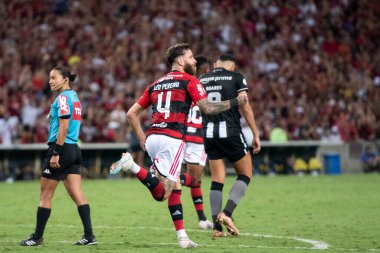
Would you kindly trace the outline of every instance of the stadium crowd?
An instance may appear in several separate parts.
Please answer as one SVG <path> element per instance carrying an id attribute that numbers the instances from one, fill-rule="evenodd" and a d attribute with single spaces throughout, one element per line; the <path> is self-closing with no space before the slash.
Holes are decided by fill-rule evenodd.
<path id="1" fill-rule="evenodd" d="M 278 0 L 213 0 L 191 1 L 151 0 L 132 1 L 18 0 L 0 1 L 0 144 L 46 142 L 48 130 L 47 113 L 54 97 L 48 86 L 48 70 L 57 65 L 67 65 L 80 77 L 74 84 L 82 102 L 83 121 L 81 136 L 82 142 L 124 142 L 128 131 L 125 114 L 145 87 L 168 70 L 164 55 L 165 48 L 177 42 L 186 42 L 192 45 L 193 52 L 205 55 L 212 62 L 222 53 L 229 52 L 234 54 L 239 63 L 239 71 L 247 77 L 250 97 L 262 140 L 268 140 L 272 130 L 280 127 L 286 133 L 288 140 L 337 140 L 350 141 L 359 139 L 372 140 L 380 138 L 380 49 L 378 42 L 380 35 L 380 3 L 376 1 L 335 0 L 331 1 L 301 0 L 282 1 Z"/>

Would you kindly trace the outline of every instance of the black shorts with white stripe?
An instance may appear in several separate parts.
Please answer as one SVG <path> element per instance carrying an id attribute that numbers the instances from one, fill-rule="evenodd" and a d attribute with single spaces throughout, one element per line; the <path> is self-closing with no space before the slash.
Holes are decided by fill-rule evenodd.
<path id="1" fill-rule="evenodd" d="M 69 144 L 65 143 L 59 156 L 59 160 L 60 168 L 50 168 L 50 160 L 53 153 L 54 143 L 50 144 L 45 158 L 43 162 L 42 167 L 41 176 L 46 178 L 55 180 L 59 181 L 60 180 L 64 180 L 68 174 L 80 174 L 80 167 L 82 162 L 82 158 L 81 151 L 77 144 Z"/>
<path id="2" fill-rule="evenodd" d="M 226 158 L 232 163 L 236 162 L 242 158 L 247 154 L 248 150 L 248 146 L 245 139 L 243 133 L 238 136 L 232 136 L 224 138 L 205 138 L 204 144 L 206 152 L 208 156 L 208 159 L 213 160 L 221 159 Z"/>

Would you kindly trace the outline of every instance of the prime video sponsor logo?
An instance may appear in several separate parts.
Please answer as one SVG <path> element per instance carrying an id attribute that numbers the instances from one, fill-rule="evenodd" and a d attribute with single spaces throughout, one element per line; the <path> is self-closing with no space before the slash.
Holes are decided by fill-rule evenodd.
<path id="1" fill-rule="evenodd" d="M 200 79 L 200 82 L 204 84 L 209 82 L 212 81 L 225 81 L 232 80 L 232 76 L 213 76 L 209 77 L 205 77 Z"/>

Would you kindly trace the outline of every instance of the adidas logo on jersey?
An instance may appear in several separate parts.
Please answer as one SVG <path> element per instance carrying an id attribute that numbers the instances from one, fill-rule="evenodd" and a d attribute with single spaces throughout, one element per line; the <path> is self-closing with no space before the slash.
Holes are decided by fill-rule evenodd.
<path id="1" fill-rule="evenodd" d="M 175 212 L 170 215 L 174 216 L 181 215 L 183 214 L 178 210 L 175 211 Z"/>
<path id="2" fill-rule="evenodd" d="M 51 174 L 50 170 L 48 169 L 46 169 L 42 172 L 46 174 Z"/>

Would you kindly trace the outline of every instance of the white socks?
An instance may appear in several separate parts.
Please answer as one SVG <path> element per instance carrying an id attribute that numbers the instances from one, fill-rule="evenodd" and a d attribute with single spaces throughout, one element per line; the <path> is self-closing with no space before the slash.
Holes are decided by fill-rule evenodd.
<path id="1" fill-rule="evenodd" d="M 186 231 L 184 229 L 181 229 L 176 231 L 177 232 L 177 236 L 178 238 L 183 237 L 188 237 Z"/>
<path id="2" fill-rule="evenodd" d="M 137 164 L 135 162 L 131 170 L 134 174 L 136 174 L 140 171 L 141 167 Z"/>

